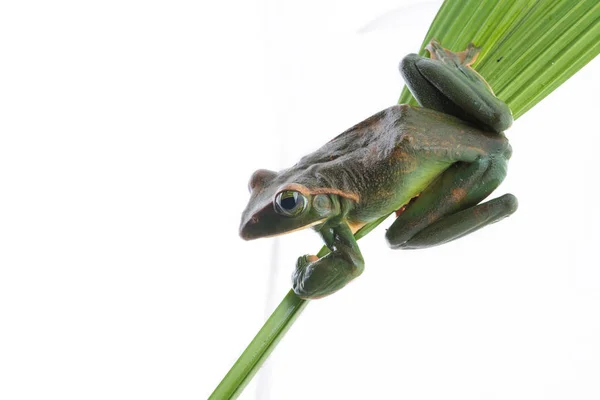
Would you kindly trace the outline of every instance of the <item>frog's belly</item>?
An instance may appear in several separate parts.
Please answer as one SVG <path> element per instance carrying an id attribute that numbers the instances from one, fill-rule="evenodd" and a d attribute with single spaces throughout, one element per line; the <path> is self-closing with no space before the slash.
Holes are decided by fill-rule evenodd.
<path id="1" fill-rule="evenodd" d="M 409 162 L 395 163 L 385 168 L 375 170 L 368 176 L 366 189 L 361 194 L 359 201 L 349 215 L 348 220 L 351 230 L 356 231 L 367 223 L 392 213 L 406 205 L 411 199 L 417 196 L 443 172 L 451 165 L 447 162 L 435 161 L 429 161 L 425 163 L 421 162 L 418 166 Z"/>

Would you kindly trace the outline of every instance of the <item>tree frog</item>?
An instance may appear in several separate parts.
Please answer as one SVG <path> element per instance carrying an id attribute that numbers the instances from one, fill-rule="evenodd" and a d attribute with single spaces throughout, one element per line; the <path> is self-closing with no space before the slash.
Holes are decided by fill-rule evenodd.
<path id="1" fill-rule="evenodd" d="M 364 260 L 354 235 L 361 228 L 394 212 L 397 216 L 385 234 L 389 246 L 394 249 L 419 249 L 442 244 L 466 235 L 512 214 L 517 208 L 517 199 L 510 193 L 480 204 L 504 179 L 512 150 L 503 132 L 513 121 L 509 107 L 496 97 L 487 83 L 471 66 L 480 50 L 471 43 L 463 52 L 450 52 L 434 40 L 427 47 L 431 58 L 410 54 L 400 62 L 400 71 L 408 87 L 421 106 L 395 105 L 370 117 L 347 130 L 290 168 L 277 172 L 262 169 L 254 172 L 249 182 L 250 200 L 241 218 L 240 235 L 245 240 L 274 236 L 314 226 L 331 252 L 322 257 L 306 255 L 299 258 L 292 277 L 294 293 L 305 299 L 321 298 L 337 291 L 363 272 Z"/>

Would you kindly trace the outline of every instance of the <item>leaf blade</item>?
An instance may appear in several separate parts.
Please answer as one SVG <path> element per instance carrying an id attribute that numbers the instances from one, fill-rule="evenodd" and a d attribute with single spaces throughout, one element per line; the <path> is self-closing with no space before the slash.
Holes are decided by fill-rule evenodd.
<path id="1" fill-rule="evenodd" d="M 458 12 L 460 1 L 446 0 L 426 36 L 419 54 L 425 55 L 424 46 L 434 37 L 446 47 L 454 51 L 461 51 L 471 41 L 483 49 L 473 67 L 488 81 L 498 97 L 508 104 L 516 119 L 534 106 L 600 53 L 600 3 L 594 0 L 570 1 L 560 1 L 544 0 L 540 1 L 520 0 L 493 2 L 483 2 L 476 5 L 468 1 Z M 453 17 L 467 21 L 461 29 L 443 30 Z M 417 105 L 416 101 L 405 86 L 399 102 Z"/>

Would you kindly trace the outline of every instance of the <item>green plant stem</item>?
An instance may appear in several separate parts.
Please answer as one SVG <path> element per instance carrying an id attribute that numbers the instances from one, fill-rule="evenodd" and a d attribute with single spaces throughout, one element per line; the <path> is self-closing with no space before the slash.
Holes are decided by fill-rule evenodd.
<path id="1" fill-rule="evenodd" d="M 211 400 L 234 399 L 239 395 L 267 358 L 292 324 L 309 302 L 301 299 L 291 290 L 290 290 L 233 366 L 217 387 L 209 398 Z"/>
<path id="2" fill-rule="evenodd" d="M 516 120 L 600 53 L 600 1 L 591 0 L 445 0 L 424 39 L 419 54 L 426 55 L 425 47 L 433 37 L 438 39 L 443 46 L 454 51 L 462 51 L 471 41 L 483 49 L 473 67 L 484 76 L 499 98 L 508 104 Z M 223 400 L 237 397 L 308 303 L 290 291 L 273 313 L 212 394 L 209 400 Z M 388 217 L 384 216 L 364 227 L 355 234 L 356 239 L 363 237 Z M 405 86 L 398 102 L 416 105 L 416 102 Z M 319 258 L 329 251 L 323 247 L 318 254 Z"/>
<path id="3" fill-rule="evenodd" d="M 296 319 L 308 304 L 308 300 L 302 299 L 290 290 L 232 367 L 208 399 L 211 400 L 235 399 L 242 391 L 259 369 Z M 330 250 L 324 245 L 316 255 L 323 258 Z M 369 232 L 362 229 L 355 234 L 357 240 Z"/>

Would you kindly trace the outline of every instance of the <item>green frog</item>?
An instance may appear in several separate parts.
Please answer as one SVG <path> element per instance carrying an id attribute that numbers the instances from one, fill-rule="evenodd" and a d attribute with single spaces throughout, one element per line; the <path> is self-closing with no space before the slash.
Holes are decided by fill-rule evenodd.
<path id="1" fill-rule="evenodd" d="M 311 227 L 319 233 L 330 252 L 322 257 L 306 255 L 299 258 L 292 277 L 294 293 L 305 299 L 321 298 L 337 291 L 363 272 L 364 261 L 355 237 L 357 231 L 395 212 L 396 218 L 385 234 L 389 246 L 394 249 L 419 249 L 443 244 L 473 232 L 512 214 L 517 208 L 517 198 L 509 194 L 481 203 L 505 178 L 512 147 L 503 133 L 513 121 L 511 112 L 507 105 L 497 98 L 483 77 L 471 68 L 480 50 L 471 43 L 463 52 L 450 52 L 434 40 L 427 47 L 431 58 L 410 54 L 400 62 L 400 71 L 409 89 L 421 106 L 395 105 L 374 115 L 344 132 L 290 168 L 277 172 L 262 169 L 254 172 L 249 182 L 250 200 L 242 216 L 240 234 L 246 240 L 273 236 Z"/>

